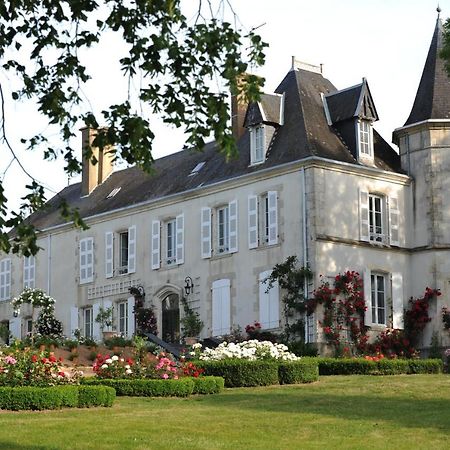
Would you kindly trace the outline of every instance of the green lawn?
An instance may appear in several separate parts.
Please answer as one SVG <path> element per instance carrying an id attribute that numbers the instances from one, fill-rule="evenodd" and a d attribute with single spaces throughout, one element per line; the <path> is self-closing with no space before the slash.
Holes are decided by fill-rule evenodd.
<path id="1" fill-rule="evenodd" d="M 113 408 L 98 408 L 87 410 L 67 410 L 47 412 L 0 412 L 0 449 L 12 449 L 249 449 L 404 449 L 450 449 L 450 376 L 446 375 L 383 376 L 347 376 L 325 377 L 313 385 L 281 386 L 247 389 L 230 389 L 219 395 L 179 399 L 118 398 Z"/>

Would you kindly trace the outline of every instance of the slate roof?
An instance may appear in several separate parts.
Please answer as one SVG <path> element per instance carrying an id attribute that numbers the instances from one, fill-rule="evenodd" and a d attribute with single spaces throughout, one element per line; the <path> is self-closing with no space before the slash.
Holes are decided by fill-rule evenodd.
<path id="1" fill-rule="evenodd" d="M 439 53 L 443 46 L 443 27 L 441 19 L 438 17 L 427 57 L 413 106 L 410 114 L 404 125 L 405 126 L 430 119 L 446 119 L 450 118 L 450 80 L 445 69 L 445 62 L 440 58 Z"/>
<path id="2" fill-rule="evenodd" d="M 282 104 L 283 98 L 281 95 L 271 94 L 262 94 L 259 102 L 255 102 L 250 104 L 247 110 L 244 122 L 244 127 L 254 126 L 262 123 L 277 126 L 281 125 Z"/>
<path id="3" fill-rule="evenodd" d="M 202 151 L 184 150 L 156 160 L 154 164 L 154 174 L 149 175 L 134 167 L 114 172 L 87 197 L 81 197 L 81 183 L 70 185 L 49 201 L 46 210 L 34 214 L 29 218 L 39 230 L 64 223 L 57 209 L 61 197 L 65 198 L 70 206 L 78 208 L 82 217 L 87 217 L 162 198 L 280 165 L 314 156 L 347 163 L 358 164 L 336 131 L 328 125 L 323 106 L 321 95 L 336 91 L 335 87 L 320 74 L 299 69 L 290 71 L 285 77 L 275 92 L 285 94 L 284 117 L 284 124 L 276 130 L 265 163 L 249 167 L 250 155 L 249 133 L 247 130 L 238 142 L 239 158 L 227 163 L 223 155 L 217 151 L 215 143 L 208 143 Z M 382 169 L 399 172 L 400 165 L 399 156 L 378 134 L 374 133 L 375 165 Z M 196 175 L 190 175 L 193 168 L 200 162 L 206 162 Z M 114 188 L 122 188 L 114 197 L 106 198 Z"/>

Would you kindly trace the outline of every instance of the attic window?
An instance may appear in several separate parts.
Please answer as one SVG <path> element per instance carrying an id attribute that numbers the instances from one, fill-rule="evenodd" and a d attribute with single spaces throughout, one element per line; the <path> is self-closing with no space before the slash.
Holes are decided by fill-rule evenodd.
<path id="1" fill-rule="evenodd" d="M 108 194 L 106 198 L 109 199 L 109 198 L 113 198 L 121 189 L 121 187 L 117 187 L 115 188 Z"/>
<path id="2" fill-rule="evenodd" d="M 359 153 L 359 157 L 368 158 L 373 159 L 373 134 L 372 125 L 370 121 L 366 120 L 358 120 L 357 123 L 357 137 Z"/>
<path id="3" fill-rule="evenodd" d="M 199 163 L 194 167 L 189 175 L 190 176 L 192 176 L 198 173 L 202 168 L 205 164 L 206 162 L 204 161 Z"/>
<path id="4" fill-rule="evenodd" d="M 260 125 L 255 127 L 250 128 L 250 129 L 251 165 L 260 163 L 264 162 L 265 158 L 265 134 L 264 125 Z"/>

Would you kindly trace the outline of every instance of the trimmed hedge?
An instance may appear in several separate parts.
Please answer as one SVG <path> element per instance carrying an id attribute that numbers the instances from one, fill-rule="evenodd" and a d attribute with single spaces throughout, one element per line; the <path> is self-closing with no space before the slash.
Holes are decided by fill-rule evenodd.
<path id="1" fill-rule="evenodd" d="M 204 374 L 211 376 L 219 376 L 224 378 L 225 387 L 241 387 L 264 386 L 278 384 L 278 363 L 270 361 L 252 361 L 240 359 L 227 359 L 229 360 L 211 361 L 195 361 L 196 366 L 204 369 Z"/>
<path id="2" fill-rule="evenodd" d="M 310 383 L 319 380 L 319 369 L 317 359 L 313 358 L 303 357 L 302 359 L 295 361 L 278 363 L 278 376 L 280 384 L 289 384 Z"/>
<path id="3" fill-rule="evenodd" d="M 159 379 L 103 379 L 89 378 L 82 381 L 84 385 L 96 386 L 100 385 L 107 386 L 114 388 L 118 396 L 169 397 L 186 397 L 190 395 L 194 392 L 194 381 L 190 378 L 182 378 L 177 380 L 171 379 L 167 380 Z"/>
<path id="4" fill-rule="evenodd" d="M 15 410 L 34 410 L 57 409 L 64 407 L 80 407 L 103 406 L 107 407 L 111 406 L 115 398 L 115 390 L 104 386 L 73 386 L 35 387 L 28 386 L 24 387 L 0 387 L 0 409 Z"/>
<path id="5" fill-rule="evenodd" d="M 443 362 L 439 359 L 384 359 L 377 361 L 367 360 L 363 358 L 354 358 L 350 359 L 342 358 L 318 358 L 319 372 L 320 375 L 383 375 L 406 374 L 426 374 L 441 373 L 443 369 Z"/>
<path id="6" fill-rule="evenodd" d="M 212 376 L 204 376 L 202 377 L 192 378 L 194 385 L 193 394 L 201 394 L 203 395 L 220 393 L 224 388 L 224 380 L 222 377 Z"/>

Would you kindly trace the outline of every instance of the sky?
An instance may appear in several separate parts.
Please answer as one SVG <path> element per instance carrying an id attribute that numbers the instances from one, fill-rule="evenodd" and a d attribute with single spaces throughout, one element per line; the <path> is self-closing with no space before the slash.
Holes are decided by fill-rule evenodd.
<path id="1" fill-rule="evenodd" d="M 265 92 L 274 91 L 290 68 L 292 55 L 302 61 L 316 65 L 323 64 L 323 73 L 339 90 L 359 83 L 366 76 L 380 119 L 374 126 L 387 141 L 391 142 L 392 131 L 405 123 L 411 109 L 433 33 L 437 16 L 436 0 L 230 0 L 244 31 L 258 27 L 258 32 L 268 44 L 265 66 L 253 72 L 266 78 Z M 47 129 L 47 125 L 32 102 L 16 104 L 7 96 L 5 105 L 7 133 L 11 143 L 26 169 L 47 187 L 48 199 L 68 184 L 80 181 L 79 177 L 68 180 L 61 161 L 43 161 L 42 153 L 25 151 L 19 139 Z M 94 110 L 99 111 L 109 105 L 126 92 L 126 83 L 116 60 L 117 50 L 123 47 L 120 37 L 110 36 L 105 45 L 94 49 L 86 58 L 86 64 L 93 78 L 83 89 Z M 10 208 L 17 208 L 29 180 L 15 162 L 2 177 L 11 159 L 8 149 L 0 142 L 0 174 Z M 184 136 L 181 130 L 167 128 L 156 119 L 156 136 L 153 155 L 157 158 L 180 150 L 184 143 Z M 450 0 L 440 0 L 441 16 L 444 20 L 450 16 Z M 14 80 L 0 73 L 0 80 L 14 86 Z M 184 5 L 191 9 L 197 0 L 184 0 Z M 75 143 L 81 157 L 81 135 Z M 186 17 L 191 13 L 186 9 Z"/>

